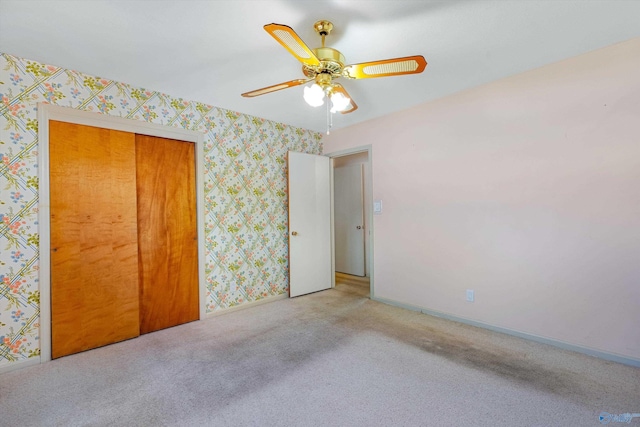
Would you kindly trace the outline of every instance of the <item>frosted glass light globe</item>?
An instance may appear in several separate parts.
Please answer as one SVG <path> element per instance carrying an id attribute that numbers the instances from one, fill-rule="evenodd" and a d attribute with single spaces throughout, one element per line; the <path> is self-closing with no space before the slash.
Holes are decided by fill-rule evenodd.
<path id="1" fill-rule="evenodd" d="M 345 110 L 350 103 L 350 99 L 339 92 L 331 94 L 332 107 L 331 112 L 333 113 Z"/>
<path id="2" fill-rule="evenodd" d="M 316 107 L 320 106 L 324 104 L 324 91 L 318 84 L 314 83 L 314 84 L 310 86 L 306 86 L 304 89 L 304 100 L 311 106 Z"/>

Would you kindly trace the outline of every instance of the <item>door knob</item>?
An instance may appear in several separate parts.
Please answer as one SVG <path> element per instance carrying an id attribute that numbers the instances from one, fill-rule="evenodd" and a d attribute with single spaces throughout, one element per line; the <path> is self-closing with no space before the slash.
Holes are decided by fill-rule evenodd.
<path id="1" fill-rule="evenodd" d="M 292 231 L 292 233 L 290 233 L 294 236 L 297 236 L 298 234 L 298 232 L 296 231 Z"/>
<path id="2" fill-rule="evenodd" d="M 362 226 L 358 225 L 356 228 L 359 230 L 362 229 Z"/>

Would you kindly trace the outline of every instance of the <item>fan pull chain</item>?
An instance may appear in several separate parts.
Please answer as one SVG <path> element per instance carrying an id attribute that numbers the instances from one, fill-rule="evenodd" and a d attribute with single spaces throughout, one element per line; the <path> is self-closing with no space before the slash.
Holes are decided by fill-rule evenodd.
<path id="1" fill-rule="evenodd" d="M 327 119 L 327 130 L 326 134 L 329 135 L 330 135 L 330 130 L 332 126 L 332 114 L 330 111 L 330 107 L 329 105 L 330 103 L 328 98 L 326 103 Z"/>
<path id="2" fill-rule="evenodd" d="M 333 114 L 330 110 L 330 126 L 332 129 L 333 125 Z"/>

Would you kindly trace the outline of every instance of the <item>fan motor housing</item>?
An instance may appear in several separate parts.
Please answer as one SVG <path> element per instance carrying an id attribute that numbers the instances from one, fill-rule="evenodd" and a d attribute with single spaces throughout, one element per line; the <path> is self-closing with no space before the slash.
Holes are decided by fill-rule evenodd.
<path id="1" fill-rule="evenodd" d="M 329 47 L 321 47 L 312 50 L 320 61 L 320 65 L 316 66 L 303 65 L 302 69 L 305 76 L 312 78 L 321 73 L 325 73 L 330 74 L 335 77 L 339 77 L 341 75 L 345 62 L 345 56 L 339 51 Z"/>

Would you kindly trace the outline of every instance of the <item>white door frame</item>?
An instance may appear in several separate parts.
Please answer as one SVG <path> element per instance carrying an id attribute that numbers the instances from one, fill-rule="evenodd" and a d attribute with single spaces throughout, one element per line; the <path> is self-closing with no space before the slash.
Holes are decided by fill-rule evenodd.
<path id="1" fill-rule="evenodd" d="M 116 130 L 184 141 L 195 143 L 196 191 L 196 203 L 198 246 L 199 314 L 201 321 L 206 315 L 206 283 L 205 279 L 204 214 L 204 133 L 176 128 L 113 116 L 42 103 L 38 103 L 38 151 L 39 201 L 38 205 L 39 237 L 39 275 L 40 303 L 40 363 L 51 361 L 51 294 L 50 271 L 51 267 L 50 250 L 50 204 L 49 121 L 51 120 Z"/>
<path id="2" fill-rule="evenodd" d="M 335 238 L 333 202 L 334 198 L 334 185 L 333 178 L 334 158 L 342 157 L 362 153 L 367 153 L 368 159 L 368 166 L 365 170 L 364 174 L 365 194 L 365 200 L 367 192 L 369 196 L 369 200 L 373 201 L 372 170 L 372 145 L 366 145 L 323 154 L 332 159 L 331 166 L 332 171 L 331 176 L 331 199 L 332 203 L 331 216 L 331 229 L 332 273 L 332 287 L 335 287 Z M 365 225 L 365 229 L 369 234 L 367 249 L 368 249 L 366 262 L 369 267 L 370 293 L 370 298 L 375 300 L 374 271 L 374 243 L 373 220 L 373 207 L 371 202 L 369 206 L 365 206 L 365 209 L 368 213 L 368 219 Z"/>

